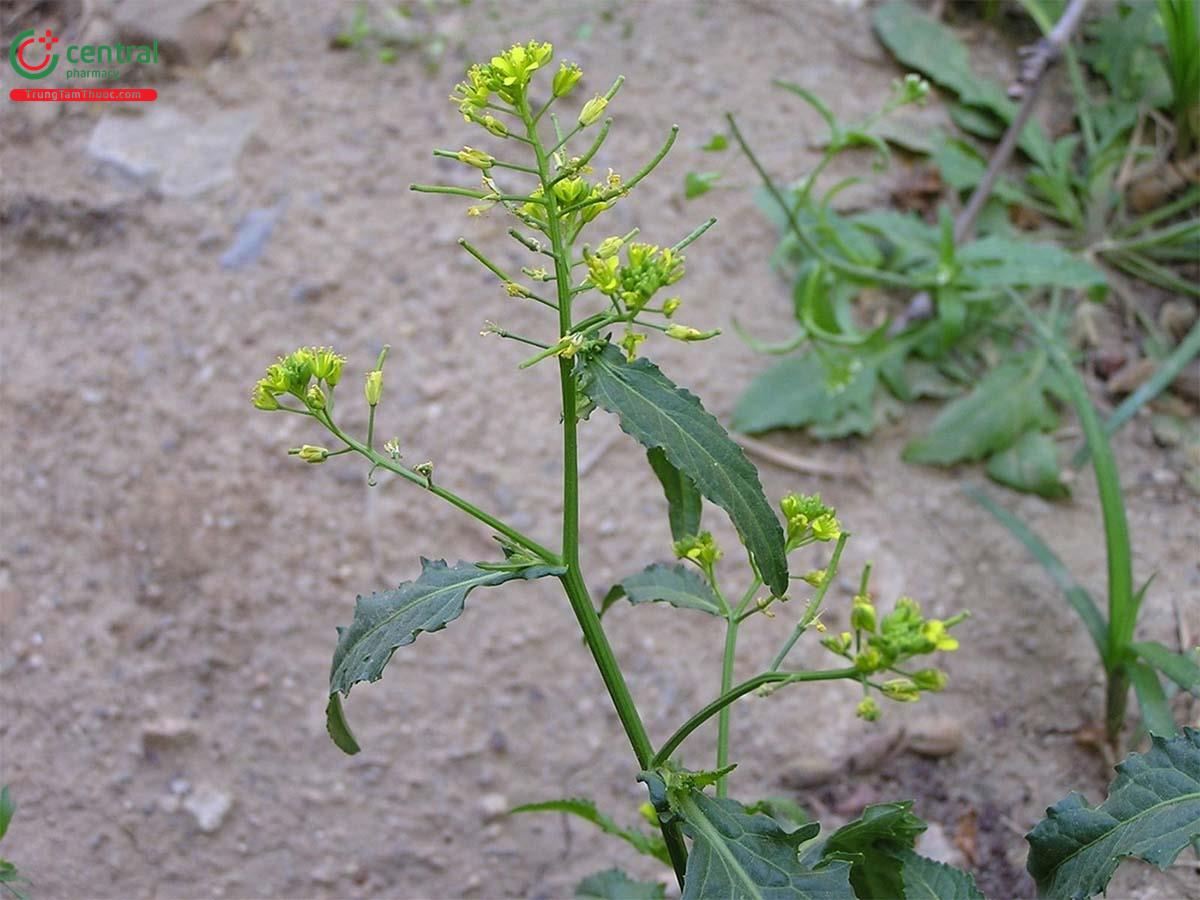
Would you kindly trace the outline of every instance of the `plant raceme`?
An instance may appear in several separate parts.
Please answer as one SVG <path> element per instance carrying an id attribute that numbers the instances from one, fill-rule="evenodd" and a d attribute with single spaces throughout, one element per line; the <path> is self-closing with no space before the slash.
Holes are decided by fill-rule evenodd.
<path id="1" fill-rule="evenodd" d="M 489 322 L 483 332 L 535 348 L 519 366 L 557 365 L 561 393 L 563 493 L 560 545 L 541 543 L 436 481 L 432 464 L 407 465 L 398 438 L 376 447 L 375 412 L 385 395 L 386 347 L 364 377 L 363 398 L 369 407 L 365 437 L 350 435 L 335 419 L 335 397 L 347 360 L 326 347 L 302 347 L 271 365 L 252 393 L 256 408 L 305 416 L 328 431 L 333 448 L 308 443 L 288 451 L 308 465 L 322 465 L 341 455 L 358 454 L 370 462 L 369 483 L 380 469 L 403 478 L 473 517 L 496 533 L 500 559 L 483 562 L 422 561 L 420 576 L 393 589 L 358 597 L 352 622 L 339 630 L 328 688 L 327 725 L 333 741 L 348 754 L 359 751 L 341 702 L 356 683 L 379 680 L 394 651 L 461 616 L 468 593 L 478 588 L 549 577 L 559 579 L 633 751 L 636 776 L 649 790 L 643 813 L 658 833 L 620 826 L 585 799 L 553 800 L 521 809 L 569 811 L 673 867 L 685 897 L 922 897 L 919 886 L 942 885 L 948 896 L 979 896 L 968 875 L 916 855 L 912 845 L 924 826 L 904 803 L 869 806 L 860 819 L 824 838 L 796 805 L 776 799 L 744 805 L 727 798 L 731 749 L 731 706 L 740 698 L 803 682 L 847 680 L 862 686 L 858 716 L 878 719 L 882 701 L 911 702 L 944 686 L 947 677 L 919 660 L 958 647 L 950 631 L 964 616 L 941 620 L 924 616 L 915 600 L 903 598 L 881 617 L 870 594 L 868 566 L 850 606 L 850 630 L 823 640 L 840 665 L 817 670 L 786 668 L 789 651 L 806 631 L 825 632 L 820 617 L 848 538 L 834 510 L 815 495 L 790 494 L 781 501 L 782 524 L 764 495 L 757 471 L 697 397 L 677 385 L 640 353 L 652 335 L 689 343 L 709 340 L 718 333 L 675 321 L 684 303 L 673 291 L 685 272 L 685 250 L 713 224 L 712 219 L 669 247 L 637 241 L 638 229 L 584 243 L 582 234 L 642 181 L 670 151 L 676 128 L 651 160 L 628 179 L 611 169 L 597 177 L 592 165 L 613 123 L 607 115 L 623 80 L 586 100 L 570 118 L 557 111 L 582 83 L 582 70 L 567 62 L 552 69 L 552 45 L 530 41 L 471 68 L 451 97 L 466 123 L 477 126 L 494 149 L 469 146 L 434 153 L 460 162 L 479 186 L 413 185 L 415 191 L 466 197 L 471 217 L 500 213 L 513 219 L 507 234 L 533 256 L 530 264 L 511 274 L 465 240 L 460 246 L 495 276 L 507 303 L 534 304 L 548 309 L 548 334 L 528 337 Z M 596 408 L 617 416 L 623 430 L 641 444 L 666 496 L 675 562 L 653 564 L 616 584 L 596 608 L 579 563 L 579 427 Z M 656 747 L 650 740 L 600 619 L 622 596 L 632 603 L 663 602 L 725 620 L 725 647 L 717 695 Z M 809 592 L 778 651 L 758 676 L 736 684 L 733 679 L 738 632 L 748 618 L 777 618 L 795 589 Z M 702 524 L 702 498 L 726 510 L 745 547 L 747 568 L 740 593 L 728 594 L 717 575 L 723 550 Z M 579 888 L 589 896 L 662 896 L 662 885 L 637 884 L 615 869 L 593 875 Z M 712 769 L 685 769 L 680 755 L 688 736 L 715 717 L 719 745 Z M 790 555 L 832 546 L 826 564 L 801 576 L 789 574 Z M 502 158 L 502 148 L 520 152 L 521 162 Z"/>

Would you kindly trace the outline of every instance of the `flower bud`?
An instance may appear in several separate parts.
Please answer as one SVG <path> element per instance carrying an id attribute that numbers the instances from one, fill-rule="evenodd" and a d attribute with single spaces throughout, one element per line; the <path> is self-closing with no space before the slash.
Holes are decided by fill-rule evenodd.
<path id="1" fill-rule="evenodd" d="M 552 87 L 553 96 L 557 98 L 565 96 L 570 93 L 583 74 L 579 66 L 573 63 L 561 62 L 559 71 L 553 76 Z"/>
<path id="2" fill-rule="evenodd" d="M 708 568 L 721 558 L 722 552 L 710 532 L 702 532 L 701 534 L 683 539 L 674 543 L 674 550 L 677 557 L 681 559 L 689 559 L 695 562 L 703 568 Z"/>
<path id="3" fill-rule="evenodd" d="M 505 138 L 508 134 L 508 130 L 504 123 L 491 115 L 486 115 L 481 118 L 480 122 L 486 130 L 494 135 Z"/>
<path id="4" fill-rule="evenodd" d="M 631 362 L 635 359 L 638 345 L 646 339 L 646 334 L 630 330 L 625 333 L 619 342 L 620 346 L 624 349 L 626 355 L 627 361 Z"/>
<path id="5" fill-rule="evenodd" d="M 843 632 L 838 635 L 830 635 L 819 642 L 830 651 L 843 656 L 847 655 L 853 639 L 849 632 Z"/>
<path id="6" fill-rule="evenodd" d="M 873 633 L 876 629 L 877 621 L 876 611 L 873 605 L 864 598 L 855 597 L 850 618 L 851 625 L 854 629 Z"/>
<path id="7" fill-rule="evenodd" d="M 709 331 L 701 331 L 691 327 L 678 324 L 673 324 L 668 326 L 665 332 L 667 336 L 677 340 L 688 342 L 702 341 L 710 339 L 720 334 L 720 329 L 716 329 Z"/>
<path id="8" fill-rule="evenodd" d="M 871 722 L 877 721 L 880 717 L 881 711 L 876 701 L 873 698 L 869 697 L 862 700 L 856 707 L 856 715 L 866 721 Z"/>
<path id="9" fill-rule="evenodd" d="M 306 404 L 311 410 L 320 411 L 326 409 L 326 397 L 324 393 L 317 384 L 313 384 L 309 388 L 306 394 L 305 399 Z"/>
<path id="10" fill-rule="evenodd" d="M 486 170 L 492 167 L 495 161 L 494 157 L 484 151 L 478 150 L 466 146 L 456 154 L 459 161 L 467 164 L 482 170 Z"/>
<path id="11" fill-rule="evenodd" d="M 579 124 L 584 127 L 589 126 L 598 120 L 603 114 L 607 106 L 608 102 L 607 98 L 597 95 L 586 103 L 580 113 L 578 120 Z"/>
<path id="12" fill-rule="evenodd" d="M 621 248 L 624 242 L 623 238 L 616 236 L 612 236 L 603 240 L 598 247 L 595 255 L 602 259 L 607 259 L 617 254 Z"/>
<path id="13" fill-rule="evenodd" d="M 801 576 L 801 579 L 814 588 L 820 588 L 825 579 L 827 574 L 825 569 L 817 569 L 809 572 Z"/>
<path id="14" fill-rule="evenodd" d="M 882 683 L 880 687 L 884 695 L 890 699 L 899 702 L 917 702 L 920 697 L 920 691 L 916 685 L 908 679 L 891 679 Z"/>
<path id="15" fill-rule="evenodd" d="M 319 464 L 324 462 L 328 456 L 329 452 L 326 448 L 306 444 L 301 447 L 290 450 L 288 454 L 297 456 L 302 460 L 311 464 Z"/>
<path id="16" fill-rule="evenodd" d="M 883 656 L 875 647 L 870 647 L 857 654 L 854 658 L 854 665 L 857 670 L 865 674 L 869 674 L 884 668 L 886 664 Z"/>
<path id="17" fill-rule="evenodd" d="M 947 675 L 941 670 L 934 668 L 927 668 L 912 673 L 912 682 L 921 690 L 937 692 L 944 688 L 948 680 Z"/>
<path id="18" fill-rule="evenodd" d="M 266 411 L 271 411 L 280 409 L 280 405 L 275 395 L 261 382 L 255 387 L 251 399 L 253 405 L 258 409 Z"/>
<path id="19" fill-rule="evenodd" d="M 666 300 L 663 304 L 663 315 L 669 319 L 674 314 L 681 304 L 681 299 L 677 297 L 673 297 Z"/>
<path id="20" fill-rule="evenodd" d="M 383 374 L 381 370 L 377 369 L 371 371 L 366 374 L 364 393 L 369 406 L 374 407 L 379 403 L 381 397 L 383 385 Z"/>

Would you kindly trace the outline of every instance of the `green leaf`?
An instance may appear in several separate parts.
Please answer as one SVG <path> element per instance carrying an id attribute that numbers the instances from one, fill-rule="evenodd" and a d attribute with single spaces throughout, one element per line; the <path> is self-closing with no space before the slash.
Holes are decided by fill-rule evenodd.
<path id="1" fill-rule="evenodd" d="M 1041 896 L 1074 900 L 1089 897 L 1103 891 L 1122 858 L 1137 857 L 1165 870 L 1188 844 L 1200 837 L 1200 731 L 1185 727 L 1183 735 L 1170 739 L 1152 737 L 1153 748 L 1145 754 L 1133 753 L 1119 765 L 1107 799 L 1097 807 L 1089 807 L 1082 796 L 1074 792 L 1047 810 L 1047 817 L 1026 836 L 1031 848 L 1027 865 Z"/>
<path id="2" fill-rule="evenodd" d="M 655 447 L 647 451 L 648 462 L 661 484 L 668 503 L 668 514 L 672 538 L 676 541 L 699 534 L 702 515 L 702 498 L 691 479 L 681 473 L 667 458 L 662 449 Z"/>
<path id="3" fill-rule="evenodd" d="M 685 831 L 693 840 L 687 866 L 682 900 L 721 898 L 727 900 L 802 900 L 809 898 L 853 898 L 849 878 L 850 866 L 844 861 L 834 861 L 821 868 L 811 869 L 801 865 L 798 856 L 799 845 L 815 836 L 819 827 L 814 823 L 787 833 L 772 819 L 764 815 L 749 815 L 741 805 L 732 800 L 711 798 L 699 791 L 692 790 L 672 798 L 672 807 L 683 817 Z"/>
<path id="4" fill-rule="evenodd" d="M 637 830 L 623 828 L 610 817 L 600 812 L 591 800 L 584 798 L 565 798 L 522 805 L 510 810 L 510 814 L 534 812 L 557 812 L 576 816 L 596 826 L 603 832 L 624 840 L 640 853 L 654 858 L 670 866 L 672 861 L 660 834 L 648 834 Z"/>
<path id="5" fill-rule="evenodd" d="M 949 107 L 950 118 L 958 128 L 972 135 L 995 141 L 1000 139 L 1004 132 L 1004 123 L 984 110 L 959 104 L 954 104 Z"/>
<path id="6" fill-rule="evenodd" d="M 1142 724 L 1150 734 L 1165 737 L 1173 737 L 1177 730 L 1168 702 L 1156 672 L 1148 666 L 1140 663 L 1133 663 L 1126 666 L 1137 697 L 1142 716 Z"/>
<path id="7" fill-rule="evenodd" d="M 1200 666 L 1188 655 L 1173 652 L 1158 642 L 1138 642 L 1130 644 L 1130 649 L 1151 666 L 1161 672 L 1185 690 L 1200 697 Z"/>
<path id="8" fill-rule="evenodd" d="M 980 490 L 968 487 L 967 494 L 996 518 L 1026 547 L 1057 585 L 1085 625 L 1102 660 L 1107 660 L 1107 624 L 1094 599 L 1086 589 L 1078 583 L 1062 561 L 1047 544 L 1021 520 L 995 502 Z"/>
<path id="9" fill-rule="evenodd" d="M 1017 490 L 1035 493 L 1050 499 L 1059 499 L 1069 496 L 1070 491 L 1061 478 L 1056 446 L 1051 436 L 1043 432 L 1029 431 L 1020 437 L 1014 445 L 990 458 L 986 467 L 987 475 L 997 482 Z"/>
<path id="10" fill-rule="evenodd" d="M 639 882 L 632 880 L 622 871 L 614 868 L 594 874 L 584 879 L 576 888 L 575 897 L 585 900 L 663 900 L 666 891 L 662 884 Z"/>
<path id="11" fill-rule="evenodd" d="M 328 734 L 338 748 L 350 755 L 358 753 L 361 749 L 345 717 L 344 710 L 340 694 L 335 692 L 329 696 L 326 712 L 326 725 Z"/>
<path id="12" fill-rule="evenodd" d="M 467 594 L 476 587 L 498 585 L 514 579 L 533 579 L 565 571 L 542 565 L 517 568 L 486 569 L 463 561 L 449 568 L 444 560 L 430 561 L 422 558 L 422 573 L 416 581 L 402 583 L 398 588 L 357 598 L 354 619 L 349 627 L 338 629 L 339 639 L 334 653 L 330 679 L 330 696 L 340 693 L 347 696 L 353 685 L 363 681 L 378 681 L 395 649 L 413 642 L 419 633 L 438 631 L 462 614 Z M 356 752 L 358 746 L 346 723 L 341 704 L 331 702 L 327 709 L 327 729 L 337 745 L 347 752 Z"/>
<path id="13" fill-rule="evenodd" d="M 657 367 L 642 357 L 630 364 L 611 343 L 600 352 L 589 355 L 582 363 L 583 390 L 594 403 L 619 417 L 622 429 L 648 448 L 660 447 L 671 464 L 692 480 L 699 492 L 729 513 L 765 583 L 776 595 L 783 595 L 788 589 L 788 572 L 782 528 L 765 496 L 756 470 L 716 420 L 693 394 L 674 385 Z"/>
<path id="14" fill-rule="evenodd" d="M 0 840 L 2 840 L 6 833 L 12 818 L 16 810 L 16 806 L 11 797 L 9 788 L 6 784 L 0 791 Z"/>
<path id="15" fill-rule="evenodd" d="M 939 86 L 955 93 L 965 105 L 990 111 L 1008 125 L 1013 119 L 1017 108 L 999 83 L 977 75 L 971 67 L 967 48 L 950 29 L 923 11 L 902 0 L 893 0 L 874 11 L 873 23 L 879 39 L 903 65 L 923 74 Z M 1033 121 L 1022 130 L 1019 145 L 1024 152 L 1041 165 L 1049 157 L 1049 143 L 1042 129 Z"/>
<path id="16" fill-rule="evenodd" d="M 1057 417 L 1043 396 L 1050 386 L 1044 367 L 1023 358 L 1003 363 L 983 377 L 971 392 L 943 408 L 926 435 L 910 442 L 902 455 L 906 461 L 938 465 L 950 465 L 960 462 L 977 460 L 1010 447 L 1028 430 L 1053 428 L 1057 423 Z"/>
<path id="17" fill-rule="evenodd" d="M 711 136 L 709 141 L 700 148 L 704 152 L 721 152 L 728 148 L 728 139 L 726 135 L 722 133 L 717 133 Z"/>
<path id="18" fill-rule="evenodd" d="M 858 898 L 891 898 L 904 896 L 901 861 L 895 856 L 899 851 L 913 848 L 916 838 L 928 828 L 923 820 L 911 813 L 912 801 L 872 804 L 865 808 L 861 816 L 831 834 L 820 849 L 821 858 L 853 858 L 850 879 Z"/>
<path id="19" fill-rule="evenodd" d="M 713 186 L 722 176 L 720 172 L 709 171 L 700 173 L 692 172 L 686 173 L 684 190 L 686 199 L 691 200 L 709 192 Z"/>
<path id="20" fill-rule="evenodd" d="M 806 811 L 791 799 L 784 797 L 769 797 L 754 802 L 745 806 L 745 810 L 748 815 L 762 813 L 772 818 L 786 831 L 792 831 L 801 826 L 808 825 L 812 820 Z"/>
<path id="21" fill-rule="evenodd" d="M 905 850 L 897 854 L 902 866 L 903 896 L 906 900 L 985 900 L 984 895 L 977 887 L 971 874 L 946 864 L 924 857 L 910 850 Z"/>
<path id="22" fill-rule="evenodd" d="M 829 384 L 829 373 L 821 359 L 814 351 L 784 358 L 755 378 L 738 402 L 731 417 L 734 430 L 751 434 L 782 428 L 798 428 L 812 426 L 834 426 L 856 412 L 868 416 L 867 420 L 856 419 L 858 426 L 845 432 L 867 433 L 874 428 L 873 403 L 877 374 L 875 366 L 863 363 L 851 374 L 848 383 L 836 387 Z"/>
<path id="23" fill-rule="evenodd" d="M 666 602 L 678 608 L 693 609 L 719 616 L 724 614 L 720 604 L 710 585 L 697 571 L 682 564 L 671 566 L 664 564 L 652 564 L 643 570 L 622 580 L 618 585 L 633 604 L 648 602 Z"/>
<path id="24" fill-rule="evenodd" d="M 974 287 L 985 288 L 1054 286 L 1086 292 L 1093 300 L 1102 300 L 1108 291 L 1107 280 L 1100 270 L 1086 260 L 1055 245 L 991 235 L 969 243 L 957 251 L 956 258 L 963 269 L 958 283 Z"/>

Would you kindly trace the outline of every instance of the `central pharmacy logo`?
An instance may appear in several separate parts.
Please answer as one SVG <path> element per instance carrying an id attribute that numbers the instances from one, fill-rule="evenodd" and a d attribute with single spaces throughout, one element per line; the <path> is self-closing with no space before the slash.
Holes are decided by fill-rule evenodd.
<path id="1" fill-rule="evenodd" d="M 14 38 L 10 46 L 10 63 L 17 74 L 24 78 L 34 80 L 44 78 L 54 71 L 58 63 L 59 55 L 52 52 L 54 45 L 60 41 L 48 27 L 41 37 L 35 37 L 35 29 L 30 29 L 19 34 Z M 35 64 L 28 61 L 26 54 L 34 44 L 41 44 L 41 61 Z M 36 57 L 38 52 L 34 48 L 28 57 Z"/>

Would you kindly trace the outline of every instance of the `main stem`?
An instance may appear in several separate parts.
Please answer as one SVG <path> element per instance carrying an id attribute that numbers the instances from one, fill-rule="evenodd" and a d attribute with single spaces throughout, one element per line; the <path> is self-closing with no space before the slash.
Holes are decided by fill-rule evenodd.
<path id="1" fill-rule="evenodd" d="M 641 769 L 648 769 L 654 756 L 654 750 L 592 601 L 581 571 L 579 556 L 579 520 L 577 402 L 576 385 L 571 360 L 559 358 L 563 430 L 563 484 L 562 561 L 567 570 L 561 578 L 562 584 Z M 526 101 L 522 100 L 520 111 L 536 156 L 547 216 L 547 235 L 552 245 L 559 312 L 560 339 L 571 332 L 571 282 L 569 247 L 563 237 L 557 201 L 552 188 L 548 160 Z M 681 890 L 686 870 L 687 852 L 678 822 L 661 824 L 663 835 Z"/>
<path id="2" fill-rule="evenodd" d="M 733 674 L 739 623 L 733 610 L 727 610 L 728 614 L 723 658 L 720 693 L 724 695 L 730 691 L 733 681 Z M 718 735 L 716 761 L 717 769 L 722 769 L 728 764 L 730 735 L 730 722 L 732 706 L 725 706 L 718 715 Z M 723 776 L 717 780 L 716 791 L 717 797 L 726 797 L 728 792 L 727 777 Z"/>

